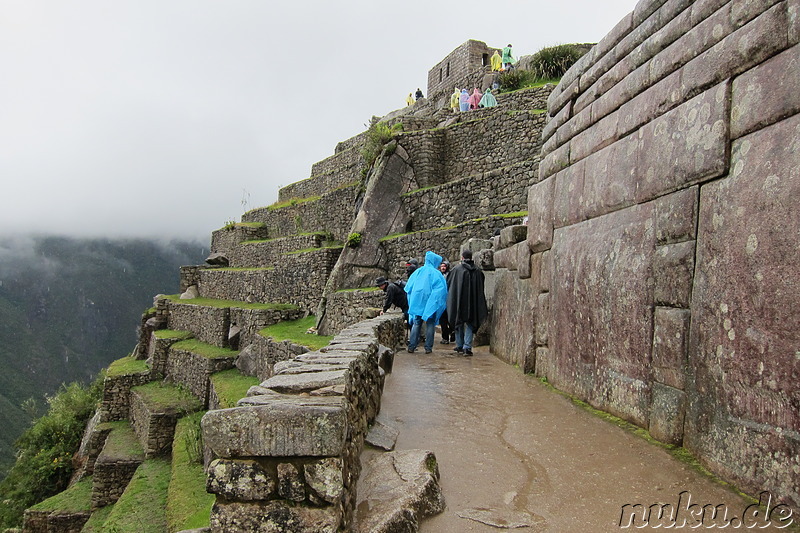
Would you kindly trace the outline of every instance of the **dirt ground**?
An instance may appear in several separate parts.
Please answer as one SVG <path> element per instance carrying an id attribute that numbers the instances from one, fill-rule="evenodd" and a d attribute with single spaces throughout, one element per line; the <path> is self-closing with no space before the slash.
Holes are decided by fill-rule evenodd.
<path id="1" fill-rule="evenodd" d="M 727 506 L 727 516 L 717 515 L 717 526 L 736 517 L 731 525 L 735 526 L 747 508 L 749 521 L 736 529 L 747 529 L 746 524 L 764 525 L 747 505 L 753 503 L 673 457 L 669 452 L 579 407 L 538 380 L 493 357 L 486 347 L 477 348 L 473 357 L 457 356 L 450 345 L 440 345 L 438 340 L 433 354 L 398 352 L 392 373 L 387 376 L 380 419 L 400 431 L 396 449 L 425 449 L 433 451 L 437 457 L 447 508 L 442 514 L 424 520 L 421 525 L 422 533 L 496 532 L 506 530 L 524 532 L 593 532 L 620 531 L 620 521 L 631 529 L 648 529 L 659 523 L 654 514 L 647 523 L 622 508 L 627 505 L 641 504 L 644 511 L 654 504 L 672 504 L 677 510 L 676 521 L 687 518 L 685 529 L 703 529 L 712 524 L 708 515 L 702 525 L 690 514 L 708 504 Z M 668 509 L 662 528 L 670 522 Z"/>

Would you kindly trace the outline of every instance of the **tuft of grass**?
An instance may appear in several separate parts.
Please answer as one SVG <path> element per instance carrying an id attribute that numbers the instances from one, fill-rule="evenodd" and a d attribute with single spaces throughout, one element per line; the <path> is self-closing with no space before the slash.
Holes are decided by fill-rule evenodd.
<path id="1" fill-rule="evenodd" d="M 59 511 L 74 512 L 89 511 L 91 507 L 92 481 L 91 476 L 83 479 L 66 490 L 35 505 L 30 509 L 38 511 Z"/>
<path id="2" fill-rule="evenodd" d="M 530 69 L 534 76 L 539 79 L 550 79 L 562 77 L 577 60 L 585 54 L 584 50 L 572 44 L 563 44 L 554 46 L 542 48 L 532 57 Z"/>
<path id="3" fill-rule="evenodd" d="M 145 361 L 135 359 L 131 356 L 126 356 L 111 363 L 106 372 L 106 377 L 115 377 L 125 375 L 149 372 L 150 370 Z"/>
<path id="4" fill-rule="evenodd" d="M 166 515 L 169 531 L 178 531 L 208 527 L 210 523 L 210 512 L 215 500 L 214 495 L 205 491 L 205 475 L 202 463 L 202 442 L 199 427 L 203 412 L 197 412 L 178 421 L 174 440 L 170 480 L 167 496 Z M 196 456 L 199 449 L 200 457 Z"/>
<path id="5" fill-rule="evenodd" d="M 316 350 L 328 345 L 333 337 L 306 333 L 308 329 L 315 326 L 316 319 L 312 314 L 306 317 L 296 320 L 280 322 L 267 327 L 259 331 L 259 335 L 265 337 L 269 337 L 278 342 L 287 340 L 296 344 L 305 346 L 312 350 Z"/>
<path id="6" fill-rule="evenodd" d="M 171 349 L 184 350 L 197 354 L 209 359 L 236 357 L 239 352 L 231 349 L 215 346 L 201 341 L 197 339 L 186 339 L 172 345 Z"/>
<path id="7" fill-rule="evenodd" d="M 395 136 L 403 131 L 402 123 L 397 123 L 390 127 L 386 122 L 377 122 L 367 130 L 365 143 L 360 152 L 364 162 L 362 169 L 362 175 L 365 175 L 373 165 L 382 151 L 384 146 L 394 138 Z"/>
<path id="8" fill-rule="evenodd" d="M 250 303 L 241 301 L 223 300 L 206 298 L 180 299 L 180 295 L 168 295 L 166 298 L 176 303 L 196 305 L 221 308 L 229 308 L 252 309 L 256 310 L 260 309 L 269 310 L 294 310 L 299 308 L 295 305 L 291 304 L 269 303 Z"/>
<path id="9" fill-rule="evenodd" d="M 256 377 L 243 375 L 237 368 L 226 370 L 211 375 L 211 379 L 212 385 L 220 401 L 220 408 L 228 408 L 235 407 L 238 400 L 245 397 L 249 388 L 259 384 L 260 380 Z"/>
<path id="10" fill-rule="evenodd" d="M 155 336 L 160 339 L 175 339 L 182 340 L 191 338 L 193 335 L 190 331 L 174 330 L 164 329 L 162 330 L 158 330 L 154 332 Z"/>
<path id="11" fill-rule="evenodd" d="M 171 411 L 185 414 L 199 411 L 202 407 L 201 402 L 186 389 L 159 381 L 135 387 L 131 390 L 138 393 L 150 407 L 164 411 Z"/>
<path id="12" fill-rule="evenodd" d="M 119 533 L 140 533 L 144 531 L 169 531 L 166 516 L 167 494 L 170 481 L 171 469 L 169 461 L 162 459 L 152 459 L 144 462 L 137 470 L 121 498 L 117 502 L 105 523 L 104 530 Z"/>

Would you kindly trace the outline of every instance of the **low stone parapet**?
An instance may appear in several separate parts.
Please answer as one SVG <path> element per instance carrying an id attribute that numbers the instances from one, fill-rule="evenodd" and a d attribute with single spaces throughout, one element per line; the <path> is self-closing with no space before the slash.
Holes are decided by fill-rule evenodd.
<path id="1" fill-rule="evenodd" d="M 346 290 L 338 291 L 327 295 L 324 314 L 318 325 L 319 334 L 324 335 L 336 334 L 345 328 L 366 319 L 376 316 L 382 308 L 385 300 L 385 293 L 377 288 L 364 288 L 366 289 Z"/>
<path id="2" fill-rule="evenodd" d="M 203 439 L 217 458 L 209 465 L 207 489 L 218 496 L 211 517 L 212 531 L 263 531 L 291 527 L 292 531 L 337 531 L 352 528 L 355 505 L 356 482 L 360 472 L 359 457 L 368 425 L 379 410 L 383 373 L 378 363 L 380 345 L 396 347 L 403 340 L 404 328 L 401 316 L 384 315 L 346 328 L 325 348 L 303 354 L 275 365 L 275 375 L 253 388 L 236 408 L 208 412 L 203 419 Z"/>
<path id="3" fill-rule="evenodd" d="M 146 365 L 144 361 L 135 360 L 131 357 L 126 357 L 112 363 L 109 367 L 104 380 L 102 398 L 100 408 L 102 422 L 123 420 L 129 417 L 129 396 L 131 388 L 146 384 L 152 380 L 152 372 Z"/>
<path id="4" fill-rule="evenodd" d="M 237 368 L 244 374 L 257 377 L 262 381 L 267 379 L 274 374 L 273 368 L 276 363 L 290 359 L 309 351 L 307 347 L 287 341 L 275 341 L 270 338 L 266 338 L 257 334 L 248 345 L 240 351 L 240 354 L 235 363 Z"/>

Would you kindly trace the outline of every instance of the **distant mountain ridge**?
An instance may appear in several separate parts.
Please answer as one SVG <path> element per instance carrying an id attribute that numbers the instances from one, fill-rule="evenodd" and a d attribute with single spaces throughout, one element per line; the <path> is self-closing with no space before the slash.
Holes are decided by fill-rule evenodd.
<path id="1" fill-rule="evenodd" d="M 43 236 L 18 238 L 0 237 L 0 384 L 0 479 L 13 462 L 13 443 L 30 423 L 32 410 L 22 408 L 23 402 L 33 397 L 41 412 L 44 396 L 55 392 L 61 384 L 76 381 L 87 382 L 112 361 L 129 353 L 136 344 L 136 332 L 132 326 L 144 310 L 150 307 L 155 293 L 177 293 L 179 285 L 176 266 L 202 263 L 208 252 L 207 245 L 198 242 L 176 241 L 165 243 L 141 239 L 94 239 Z"/>

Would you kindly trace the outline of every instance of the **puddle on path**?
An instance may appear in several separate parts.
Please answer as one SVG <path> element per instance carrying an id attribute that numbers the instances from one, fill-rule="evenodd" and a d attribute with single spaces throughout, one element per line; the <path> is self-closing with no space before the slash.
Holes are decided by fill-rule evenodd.
<path id="1" fill-rule="evenodd" d="M 666 451 L 580 409 L 533 378 L 495 358 L 483 346 L 470 358 L 454 356 L 452 350 L 436 349 L 432 355 L 397 353 L 392 374 L 387 375 L 380 417 L 399 431 L 396 449 L 420 448 L 433 451 L 437 457 L 447 508 L 443 514 L 422 521 L 422 533 L 446 533 L 511 531 L 556 533 L 618 531 L 623 504 L 678 504 L 680 491 L 689 491 L 693 503 L 727 504 L 730 514 L 740 514 L 750 503 L 670 456 Z M 490 520 L 518 525 L 527 515 L 533 524 L 509 530 L 484 524 Z M 490 517 L 482 523 L 475 516 Z"/>

